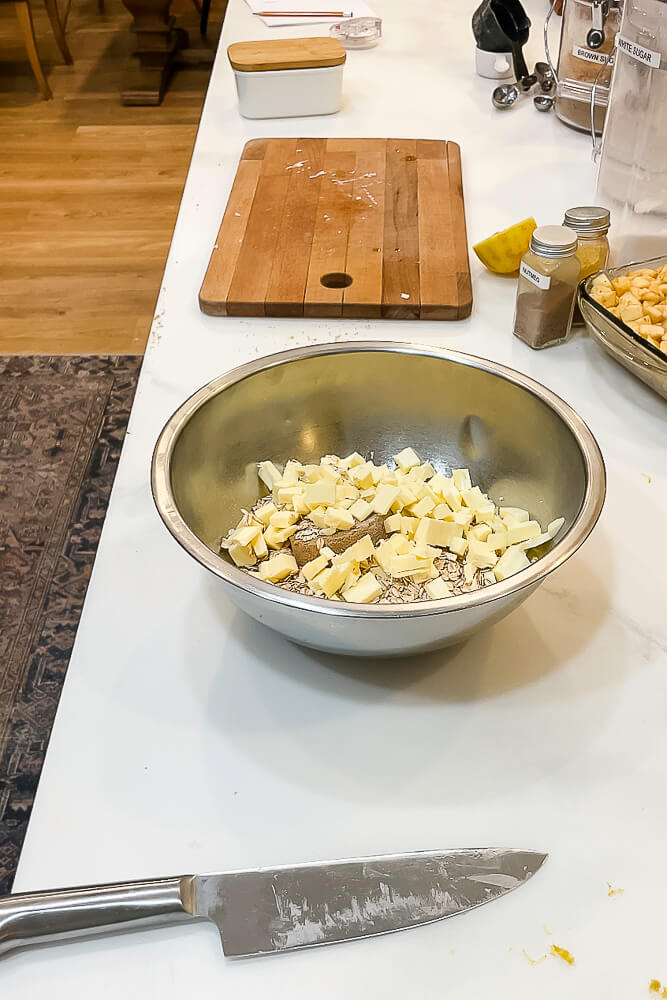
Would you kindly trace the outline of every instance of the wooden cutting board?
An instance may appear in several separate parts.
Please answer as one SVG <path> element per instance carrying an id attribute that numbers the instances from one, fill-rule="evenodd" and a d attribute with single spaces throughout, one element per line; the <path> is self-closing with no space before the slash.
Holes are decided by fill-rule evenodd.
<path id="1" fill-rule="evenodd" d="M 457 319 L 470 315 L 472 299 L 462 188 L 460 149 L 456 143 L 438 140 L 392 139 L 301 139 L 253 139 L 245 147 L 199 297 L 201 309 L 210 315 Z"/>

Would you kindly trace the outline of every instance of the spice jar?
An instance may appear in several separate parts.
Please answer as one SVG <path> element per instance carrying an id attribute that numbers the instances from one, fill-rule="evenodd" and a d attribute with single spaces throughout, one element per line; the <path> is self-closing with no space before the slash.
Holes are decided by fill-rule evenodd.
<path id="1" fill-rule="evenodd" d="M 569 209 L 564 215 L 564 225 L 576 231 L 578 239 L 577 256 L 581 264 L 580 281 L 592 274 L 603 269 L 607 264 L 610 249 L 607 235 L 610 225 L 610 214 L 608 209 L 597 206 L 583 206 Z M 582 325 L 584 321 L 576 302 L 571 325 Z"/>
<path id="2" fill-rule="evenodd" d="M 540 349 L 564 341 L 568 336 L 580 272 L 580 261 L 576 255 L 578 244 L 577 235 L 574 230 L 563 226 L 544 226 L 536 229 L 531 237 L 530 248 L 523 258 L 520 267 L 514 323 L 514 334 L 534 349 Z"/>
<path id="3" fill-rule="evenodd" d="M 608 209 L 595 206 L 584 206 L 569 209 L 565 214 L 563 225 L 575 231 L 578 238 L 577 256 L 581 265 L 580 280 L 602 269 L 606 266 L 609 254 L 609 244 L 607 236 L 610 225 L 610 214 Z"/>

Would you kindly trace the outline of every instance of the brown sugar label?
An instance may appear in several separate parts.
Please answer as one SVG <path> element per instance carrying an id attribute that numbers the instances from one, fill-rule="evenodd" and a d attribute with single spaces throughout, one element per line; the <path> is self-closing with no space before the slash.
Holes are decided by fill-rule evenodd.
<path id="1" fill-rule="evenodd" d="M 660 68 L 661 56 L 660 52 L 649 49 L 642 46 L 619 34 L 616 37 L 616 43 L 618 48 L 636 60 L 641 62 L 650 67 L 655 68 Z"/>
<path id="2" fill-rule="evenodd" d="M 551 280 L 550 276 L 541 274 L 523 261 L 522 260 L 520 267 L 520 274 L 534 285 L 542 290 L 547 290 L 550 288 Z"/>
<path id="3" fill-rule="evenodd" d="M 590 63 L 602 64 L 606 63 L 609 58 L 609 54 L 593 50 L 586 47 L 574 44 L 572 51 L 572 54 L 577 58 Z"/>

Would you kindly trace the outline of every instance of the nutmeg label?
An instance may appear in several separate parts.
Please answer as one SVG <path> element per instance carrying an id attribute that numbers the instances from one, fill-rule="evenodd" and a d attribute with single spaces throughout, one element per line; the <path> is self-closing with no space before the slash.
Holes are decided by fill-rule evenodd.
<path id="1" fill-rule="evenodd" d="M 547 275 L 543 275 L 522 261 L 520 267 L 520 275 L 542 290 L 548 290 L 550 287 L 551 277 Z"/>

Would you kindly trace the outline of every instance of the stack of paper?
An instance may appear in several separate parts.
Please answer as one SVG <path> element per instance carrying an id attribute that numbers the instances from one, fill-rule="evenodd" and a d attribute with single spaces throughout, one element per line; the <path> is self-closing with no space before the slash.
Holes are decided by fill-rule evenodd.
<path id="1" fill-rule="evenodd" d="M 263 12 L 289 12 L 295 16 L 283 17 L 277 16 L 261 17 L 262 22 L 269 27 L 286 27 L 302 25 L 325 25 L 353 17 L 377 16 L 371 7 L 362 0 L 245 0 L 254 15 Z M 321 12 L 321 16 L 313 16 Z"/>

